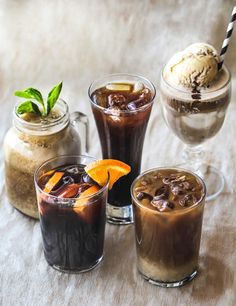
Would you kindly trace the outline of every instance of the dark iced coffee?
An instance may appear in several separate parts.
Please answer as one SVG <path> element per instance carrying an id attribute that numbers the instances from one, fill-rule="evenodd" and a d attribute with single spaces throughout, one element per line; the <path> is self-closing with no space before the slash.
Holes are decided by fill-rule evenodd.
<path id="1" fill-rule="evenodd" d="M 108 200 L 109 204 L 107 213 L 109 221 L 113 223 L 127 223 L 132 222 L 132 218 L 130 190 L 131 183 L 140 174 L 141 161 L 144 138 L 148 122 L 152 107 L 152 102 L 155 95 L 155 90 L 151 83 L 144 78 L 127 75 L 114 75 L 107 78 L 104 82 L 99 82 L 90 86 L 90 96 L 92 104 L 92 109 L 96 122 L 99 135 L 104 159 L 109 158 L 117 159 L 123 161 L 131 166 L 131 170 L 130 174 L 120 179 L 110 192 Z"/>
<path id="2" fill-rule="evenodd" d="M 180 169 L 157 168 L 146 172 L 137 178 L 134 182 L 131 188 L 134 207 L 134 214 L 138 268 L 144 278 L 155 284 L 166 287 L 174 287 L 182 285 L 193 278 L 197 272 L 202 223 L 205 195 L 205 187 L 203 181 L 193 173 Z"/>
<path id="3" fill-rule="evenodd" d="M 107 186 L 101 187 L 88 176 L 84 170 L 85 164 L 88 158 L 84 157 L 77 159 L 80 157 L 59 157 L 53 161 L 61 160 L 61 165 L 54 166 L 56 162 L 50 162 L 38 171 L 36 175 L 36 186 L 41 227 L 45 257 L 50 266 L 61 271 L 68 272 L 81 272 L 89 270 L 96 266 L 101 260 L 103 256 L 103 251 L 105 224 L 105 208 L 107 197 Z"/>

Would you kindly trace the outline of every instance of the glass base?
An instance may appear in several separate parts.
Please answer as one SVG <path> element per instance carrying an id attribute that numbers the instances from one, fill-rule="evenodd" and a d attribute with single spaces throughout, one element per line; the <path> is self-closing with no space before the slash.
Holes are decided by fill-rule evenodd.
<path id="1" fill-rule="evenodd" d="M 73 274 L 77 274 L 87 272 L 93 269 L 99 265 L 103 259 L 103 254 L 94 264 L 87 268 L 83 269 L 66 269 L 63 267 L 56 265 L 49 265 L 53 268 L 58 271 L 65 273 Z"/>
<path id="2" fill-rule="evenodd" d="M 141 273 L 142 277 L 150 283 L 164 288 L 174 288 L 182 286 L 191 281 L 197 274 L 197 270 L 195 270 L 192 274 L 188 276 L 181 280 L 173 282 L 164 282 L 152 279 L 147 277 Z"/>
<path id="3" fill-rule="evenodd" d="M 107 222 L 112 224 L 119 225 L 124 225 L 133 223 L 133 211 L 132 206 L 131 204 L 126 206 L 120 207 L 114 206 L 108 203 L 107 202 L 106 211 L 106 216 Z"/>
<path id="4" fill-rule="evenodd" d="M 212 166 L 205 164 L 201 164 L 198 168 L 197 170 L 192 167 L 191 168 L 191 164 L 185 163 L 183 164 L 177 165 L 183 168 L 194 172 L 201 177 L 204 181 L 206 185 L 207 194 L 206 197 L 206 201 L 209 201 L 214 199 L 223 191 L 224 187 L 225 180 L 223 175 L 219 170 Z"/>

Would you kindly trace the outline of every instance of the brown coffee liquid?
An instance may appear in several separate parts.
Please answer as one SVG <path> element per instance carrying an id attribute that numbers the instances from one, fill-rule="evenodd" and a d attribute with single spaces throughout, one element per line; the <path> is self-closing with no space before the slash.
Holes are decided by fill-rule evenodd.
<path id="1" fill-rule="evenodd" d="M 93 266 L 103 253 L 105 222 L 105 209 L 106 199 L 104 195 L 96 196 L 83 200 L 87 205 L 76 204 L 76 197 L 79 201 L 81 196 L 88 188 L 95 187 L 98 191 L 100 188 L 84 171 L 84 165 L 67 165 L 53 169 L 40 177 L 38 183 L 41 189 L 44 191 L 51 179 L 56 177 L 57 174 L 61 174 L 60 179 L 51 181 L 50 185 L 55 184 L 48 194 L 43 194 L 39 196 L 39 205 L 40 219 L 45 257 L 49 265 L 56 266 L 66 270 L 85 270 Z M 64 199 L 72 198 L 70 206 Z"/>
<path id="2" fill-rule="evenodd" d="M 134 210 L 136 238 L 136 244 L 138 259 L 138 267 L 140 272 L 147 278 L 163 282 L 172 282 L 185 279 L 197 270 L 200 243 L 205 191 L 202 182 L 192 174 L 183 171 L 179 171 L 172 169 L 153 171 L 143 175 L 136 183 L 133 190 L 134 196 Z"/>
<path id="3" fill-rule="evenodd" d="M 203 196 L 203 187 L 201 182 L 197 180 L 195 176 L 187 172 L 181 171 L 165 169 L 162 170 L 154 171 L 145 175 L 135 184 L 134 188 L 134 192 L 135 196 L 140 203 L 150 209 L 159 211 L 160 212 L 172 212 L 189 207 L 195 204 L 200 201 Z"/>
<path id="4" fill-rule="evenodd" d="M 133 181 L 140 174 L 141 161 L 144 138 L 151 110 L 153 96 L 149 88 L 140 83 L 108 83 L 106 86 L 99 88 L 92 93 L 92 99 L 94 103 L 92 107 L 101 143 L 103 158 L 111 158 L 120 160 L 130 165 L 131 169 L 130 174 L 120 179 L 113 187 L 109 194 L 108 202 L 112 205 L 117 206 L 125 206 L 131 204 L 130 187 Z"/>

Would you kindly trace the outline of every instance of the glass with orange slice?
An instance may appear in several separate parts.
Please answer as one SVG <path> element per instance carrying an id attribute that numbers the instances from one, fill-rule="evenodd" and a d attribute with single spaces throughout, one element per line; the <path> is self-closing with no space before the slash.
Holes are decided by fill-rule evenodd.
<path id="1" fill-rule="evenodd" d="M 122 162 L 115 160 L 96 160 L 87 156 L 60 156 L 46 162 L 35 172 L 35 183 L 38 203 L 40 223 L 42 233 L 44 253 L 48 264 L 59 271 L 78 273 L 87 271 L 92 269 L 99 264 L 103 257 L 103 250 L 106 215 L 107 192 L 120 177 L 129 173 L 130 167 Z"/>

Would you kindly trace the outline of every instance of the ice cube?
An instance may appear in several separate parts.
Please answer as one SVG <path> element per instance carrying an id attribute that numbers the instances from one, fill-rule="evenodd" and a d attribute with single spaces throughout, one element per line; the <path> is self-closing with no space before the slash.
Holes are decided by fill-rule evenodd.
<path id="1" fill-rule="evenodd" d="M 74 179 L 72 177 L 68 176 L 65 176 L 62 178 L 63 184 L 73 184 L 74 183 Z"/>
<path id="2" fill-rule="evenodd" d="M 127 109 L 132 110 L 134 110 L 141 107 L 145 105 L 145 101 L 142 96 L 141 98 L 140 96 L 140 98 L 131 102 L 127 105 Z"/>
<path id="3" fill-rule="evenodd" d="M 120 115 L 120 110 L 119 108 L 114 106 L 115 107 L 110 107 L 104 111 L 107 115 L 119 117 Z"/>
<path id="4" fill-rule="evenodd" d="M 180 198 L 179 204 L 184 207 L 187 207 L 195 204 L 196 202 L 197 204 L 197 198 L 192 194 L 189 194 L 185 195 L 181 200 Z"/>
<path id="5" fill-rule="evenodd" d="M 172 210 L 173 208 L 174 210 L 174 204 L 171 202 L 167 200 L 162 199 L 158 199 L 158 200 L 153 199 L 151 202 L 151 204 L 155 207 L 161 212 L 167 212 Z"/>
<path id="6" fill-rule="evenodd" d="M 183 193 L 183 190 L 181 186 L 177 184 L 172 184 L 171 187 L 171 192 L 175 195 L 179 195 Z"/>
<path id="7" fill-rule="evenodd" d="M 110 119 L 115 122 L 121 122 L 121 120 L 119 116 L 110 116 Z"/>
<path id="8" fill-rule="evenodd" d="M 83 177 L 81 178 L 83 183 L 87 183 L 92 184 L 93 182 L 93 181 L 87 173 L 85 173 L 81 176 Z"/>
<path id="9" fill-rule="evenodd" d="M 169 196 L 169 189 L 167 185 L 163 185 L 160 189 L 159 187 L 155 192 L 155 196 L 154 199 L 157 200 L 162 199 Z"/>
<path id="10" fill-rule="evenodd" d="M 117 107 L 122 108 L 126 106 L 126 98 L 121 94 L 110 94 L 108 97 L 108 105 L 112 107 L 115 106 L 119 106 Z"/>
<path id="11" fill-rule="evenodd" d="M 133 89 L 133 93 L 136 93 L 143 90 L 145 88 L 144 84 L 140 82 L 136 82 L 134 85 Z"/>
<path id="12" fill-rule="evenodd" d="M 66 167 L 66 172 L 71 175 L 76 175 L 80 173 L 81 173 L 79 168 L 76 166 L 72 166 L 67 168 Z"/>
<path id="13" fill-rule="evenodd" d="M 127 109 L 132 111 L 137 109 L 137 106 L 135 102 L 130 102 L 129 104 L 128 102 Z"/>
<path id="14" fill-rule="evenodd" d="M 113 91 L 131 91 L 131 85 L 127 84 L 117 83 L 109 83 L 106 85 L 106 89 Z"/>
<path id="15" fill-rule="evenodd" d="M 137 199 L 140 200 L 145 199 L 143 198 L 148 199 L 151 201 L 153 200 L 153 199 L 152 195 L 149 194 L 145 192 L 139 192 L 137 195 Z"/>

